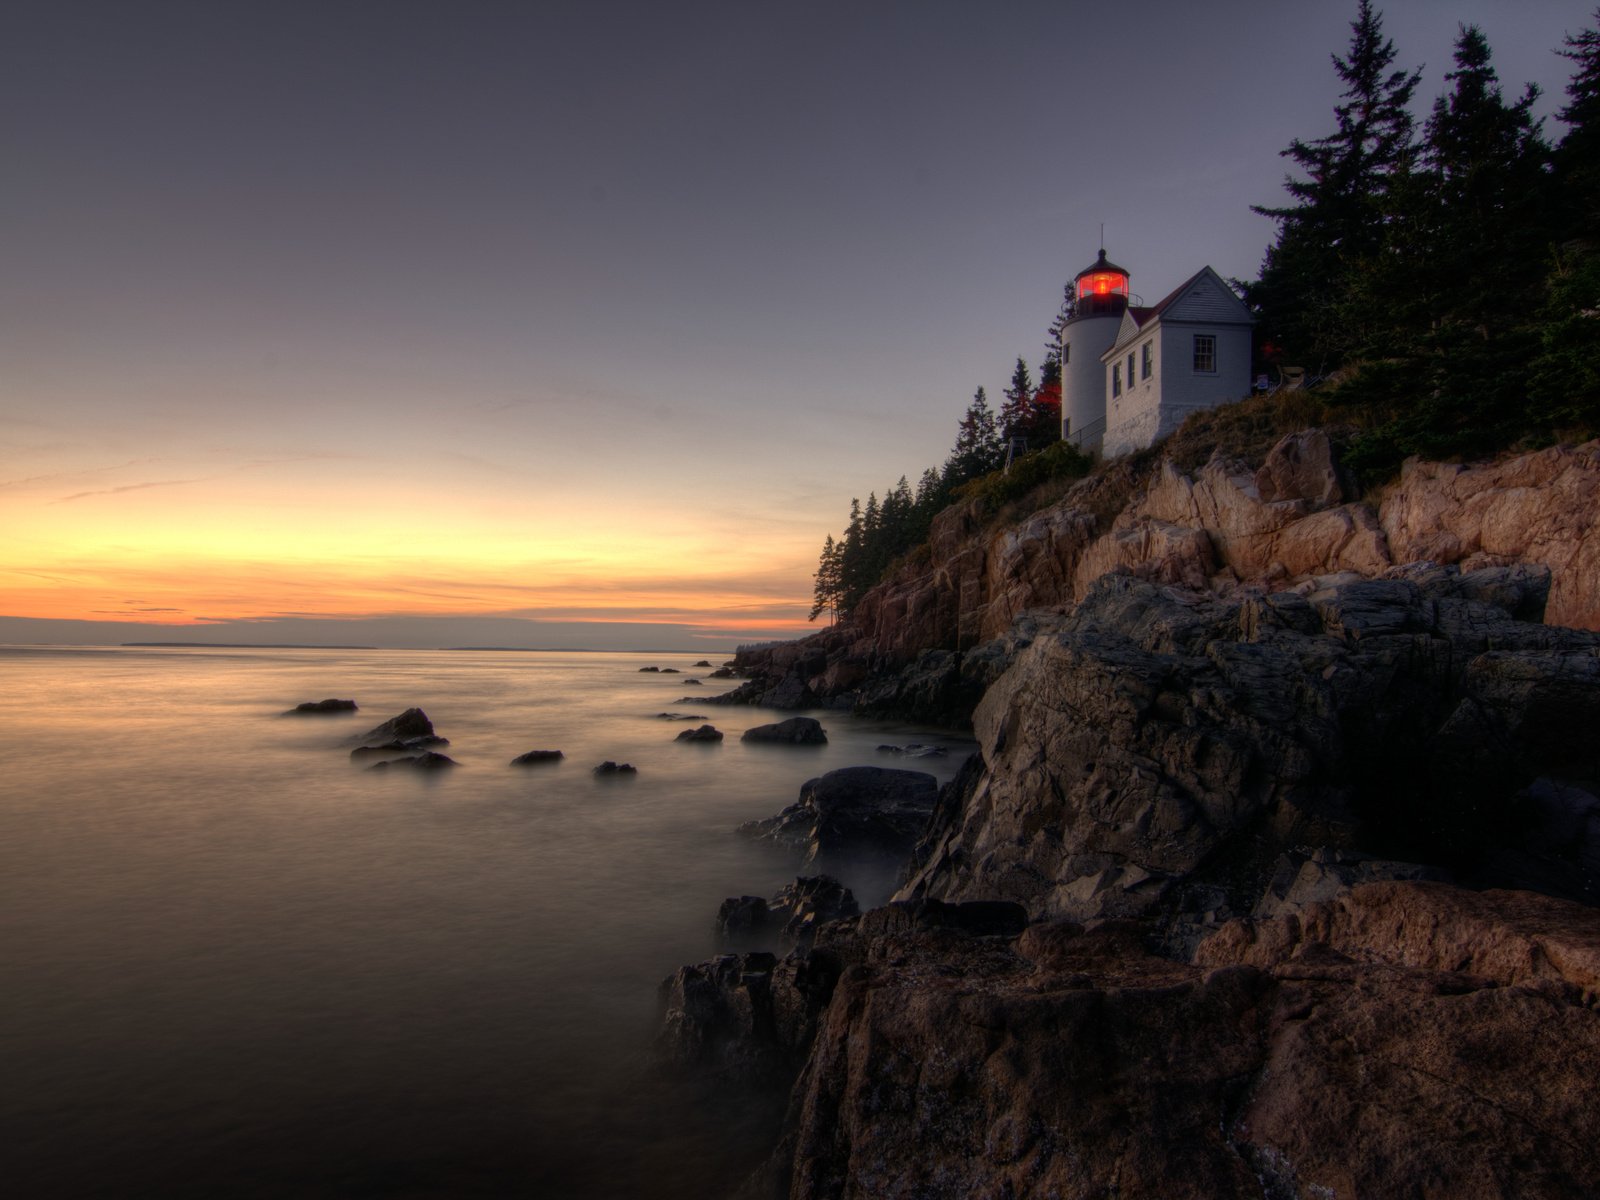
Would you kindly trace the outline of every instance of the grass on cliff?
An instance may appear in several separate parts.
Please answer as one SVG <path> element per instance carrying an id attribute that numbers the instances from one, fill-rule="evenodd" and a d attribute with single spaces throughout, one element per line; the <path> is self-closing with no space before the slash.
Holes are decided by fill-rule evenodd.
<path id="1" fill-rule="evenodd" d="M 1179 430 L 1150 448 L 1112 460 L 1098 460 L 1061 441 L 1016 461 L 1009 468 L 969 481 L 955 492 L 955 502 L 970 506 L 985 528 L 996 528 L 1019 521 L 1056 504 L 1072 494 L 1074 505 L 1094 515 L 1099 529 L 1105 530 L 1163 458 L 1170 458 L 1180 470 L 1193 474 L 1216 453 L 1258 463 L 1283 436 L 1313 426 L 1326 429 L 1338 444 L 1347 442 L 1362 425 L 1332 402 L 1333 388 L 1308 390 L 1283 390 L 1256 396 L 1192 415 Z M 915 549 L 905 559 L 915 561 L 918 556 Z"/>
<path id="2" fill-rule="evenodd" d="M 1422 448 L 1401 436 L 1409 419 L 1414 425 L 1425 408 L 1415 397 L 1377 396 L 1371 384 L 1376 368 L 1355 366 L 1311 388 L 1281 388 L 1192 414 L 1176 432 L 1149 448 L 1113 460 L 1098 460 L 1060 442 L 1015 461 L 1009 470 L 997 471 L 962 485 L 953 498 L 981 528 L 992 531 L 1022 521 L 1065 500 L 1093 515 L 1102 534 L 1145 484 L 1163 458 L 1191 476 L 1215 455 L 1259 464 L 1282 437 L 1311 427 L 1326 431 L 1340 459 L 1365 498 L 1374 503 L 1397 477 L 1402 458 Z M 1523 452 L 1551 438 L 1534 439 L 1524 431 L 1521 437 L 1499 436 L 1495 444 L 1501 453 Z M 1457 446 L 1443 437 L 1425 447 L 1440 459 L 1459 458 L 1479 444 Z M 900 558 L 890 570 L 927 563 L 930 551 L 925 542 Z M 1596 431 L 1593 422 L 1581 432 L 1592 437 Z"/>

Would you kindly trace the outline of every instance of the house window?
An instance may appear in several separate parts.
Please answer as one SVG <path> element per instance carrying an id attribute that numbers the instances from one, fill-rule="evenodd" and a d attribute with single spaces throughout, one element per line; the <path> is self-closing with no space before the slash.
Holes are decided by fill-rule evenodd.
<path id="1" fill-rule="evenodd" d="M 1141 347 L 1141 379 L 1146 380 L 1150 379 L 1152 374 L 1152 343 L 1148 341 Z"/>
<path id="2" fill-rule="evenodd" d="M 1129 352 L 1127 359 L 1127 379 L 1130 390 L 1134 383 L 1135 376 L 1134 369 L 1134 352 Z"/>
<path id="3" fill-rule="evenodd" d="M 1194 335 L 1193 369 L 1195 373 L 1216 373 L 1216 337 L 1212 335 Z"/>
<path id="4" fill-rule="evenodd" d="M 1120 396 L 1122 388 L 1121 369 L 1120 364 L 1113 366 L 1112 379 L 1112 394 L 1114 398 Z"/>

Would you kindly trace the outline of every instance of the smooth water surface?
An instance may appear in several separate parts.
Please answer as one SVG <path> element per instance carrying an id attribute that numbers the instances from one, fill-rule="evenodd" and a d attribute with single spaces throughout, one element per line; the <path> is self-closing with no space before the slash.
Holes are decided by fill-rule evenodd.
<path id="1" fill-rule="evenodd" d="M 741 745 L 741 730 L 788 714 L 693 704 L 726 684 L 691 685 L 693 655 L 125 648 L 0 648 L 0 725 L 7 733 L 0 793 L 0 1147 L 8 1190 L 27 1197 L 688 1196 L 700 1194 L 724 1150 L 714 1125 L 652 1098 L 643 1072 L 657 1015 L 656 985 L 677 966 L 718 952 L 711 921 L 723 896 L 771 893 L 798 872 L 792 856 L 731 832 L 792 802 L 805 779 L 848 764 L 907 765 L 949 778 L 971 745 L 932 732 L 820 713 L 831 743 L 817 748 Z M 350 760 L 347 740 L 412 705 L 425 709 L 460 766 L 444 772 L 372 771 Z M 665 712 L 698 713 L 729 735 L 721 745 L 679 744 Z M 947 743 L 949 756 L 902 763 L 875 747 L 910 740 Z M 359 701 L 355 715 L 283 717 L 295 703 L 335 696 Z M 530 748 L 565 751 L 559 764 L 513 769 L 508 760 Z M 596 779 L 590 769 L 605 758 L 635 764 L 637 778 Z M 856 880 L 864 904 L 883 901 L 885 881 Z M 677 667 L 683 674 L 640 673 L 643 665 Z"/>

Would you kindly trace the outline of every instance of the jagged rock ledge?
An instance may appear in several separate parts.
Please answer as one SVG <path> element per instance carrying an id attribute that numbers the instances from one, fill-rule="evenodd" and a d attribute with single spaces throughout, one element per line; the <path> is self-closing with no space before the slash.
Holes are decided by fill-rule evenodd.
<path id="1" fill-rule="evenodd" d="M 1062 500 L 1015 525 L 993 528 L 981 501 L 955 506 L 934 520 L 928 546 L 866 595 L 846 622 L 798 641 L 746 648 L 734 660 L 747 682 L 710 702 L 758 704 L 782 709 L 839 708 L 888 713 L 955 726 L 964 725 L 984 692 L 1023 648 L 1052 631 L 1108 572 L 1198 590 L 1223 600 L 1249 593 L 1316 592 L 1338 582 L 1442 572 L 1471 593 L 1483 569 L 1521 567 L 1523 617 L 1569 627 L 1600 630 L 1600 442 L 1564 446 L 1473 466 L 1410 461 L 1379 503 L 1356 500 L 1324 432 L 1309 429 L 1282 439 L 1259 465 L 1216 457 L 1191 477 L 1164 459 L 1147 468 L 1119 463 L 1073 487 Z"/>

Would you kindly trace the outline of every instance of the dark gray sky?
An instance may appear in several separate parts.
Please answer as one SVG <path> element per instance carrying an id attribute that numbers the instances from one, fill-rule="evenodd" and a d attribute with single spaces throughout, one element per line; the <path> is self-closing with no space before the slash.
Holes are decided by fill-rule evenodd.
<path id="1" fill-rule="evenodd" d="M 792 619 L 824 534 L 841 526 L 849 500 L 940 462 L 975 386 L 999 393 L 1018 353 L 1036 365 L 1065 281 L 1105 246 L 1152 301 L 1207 262 L 1225 276 L 1253 275 L 1273 229 L 1247 206 L 1279 201 L 1286 142 L 1327 132 L 1354 2 L 1230 0 L 1219 3 L 605 3 L 10 0 L 0 21 L 0 229 L 0 529 L 3 558 L 29 573 L 0 576 L 0 616 L 78 616 L 174 606 L 189 620 L 238 616 L 243 591 L 259 596 L 257 616 L 383 614 L 456 611 L 580 614 L 610 603 L 632 620 L 692 609 L 697 594 L 730 631 Z M 1381 6 L 1404 65 L 1426 65 L 1421 108 L 1441 89 L 1458 21 L 1482 24 L 1509 92 L 1537 80 L 1556 108 L 1568 66 L 1552 50 L 1593 18 L 1589 2 L 1396 2 Z M 365 575 L 322 608 L 270 586 L 272 563 Z M 656 600 L 623 606 L 554 584 L 623 576 Z M 205 569 L 234 583 L 183 599 L 176 578 Z M 138 585 L 129 565 L 168 567 L 162 587 Z M 421 565 L 453 554 L 449 591 Z"/>

